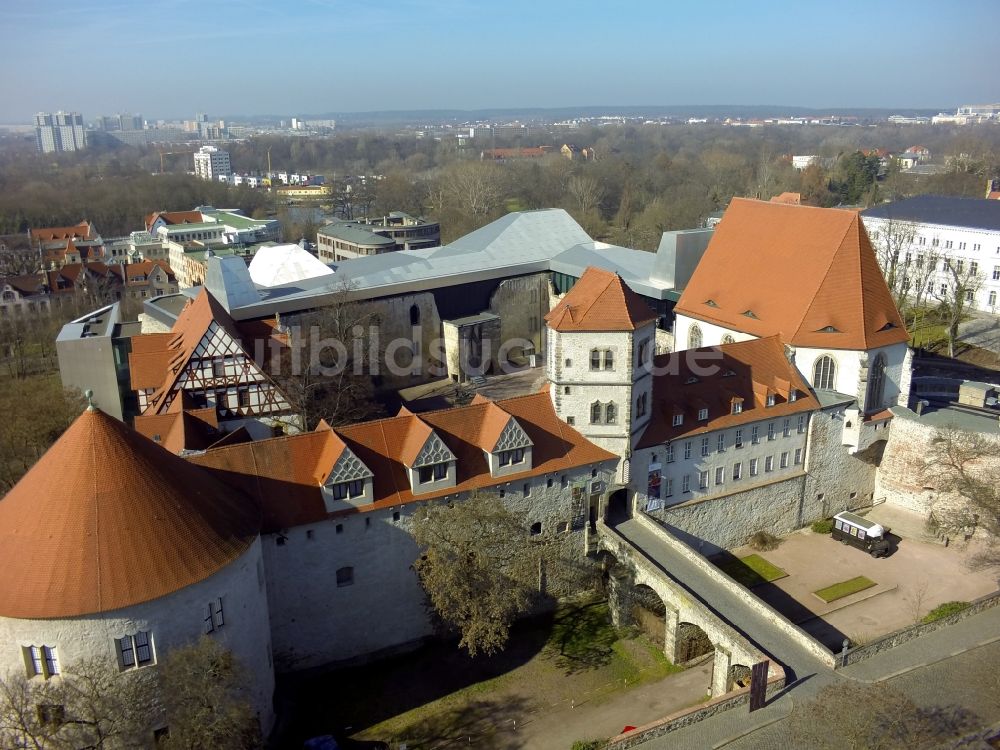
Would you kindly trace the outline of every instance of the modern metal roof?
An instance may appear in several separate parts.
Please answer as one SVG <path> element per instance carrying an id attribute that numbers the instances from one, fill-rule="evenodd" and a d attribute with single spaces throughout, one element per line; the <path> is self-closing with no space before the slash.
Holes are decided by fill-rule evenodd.
<path id="1" fill-rule="evenodd" d="M 1000 231 L 1000 201 L 992 200 L 928 195 L 923 195 L 876 206 L 862 212 L 862 218 L 892 219 L 939 225 L 991 231 Z"/>
<path id="2" fill-rule="evenodd" d="M 346 293 L 352 298 L 373 298 L 424 291 L 472 282 L 550 271 L 580 277 L 587 266 L 596 266 L 619 274 L 634 292 L 655 299 L 676 299 L 676 292 L 667 285 L 650 279 L 656 254 L 595 242 L 563 209 L 544 209 L 510 214 L 445 246 L 394 252 L 345 260 L 331 266 L 337 272 L 332 276 L 307 279 L 256 290 L 257 301 L 248 293 L 249 272 L 240 283 L 241 291 L 236 296 L 214 286 L 218 281 L 237 282 L 232 276 L 224 279 L 209 272 L 207 283 L 210 291 L 225 305 L 235 319 L 247 319 L 319 307 Z M 229 269 L 236 274 L 241 272 L 234 263 Z"/>

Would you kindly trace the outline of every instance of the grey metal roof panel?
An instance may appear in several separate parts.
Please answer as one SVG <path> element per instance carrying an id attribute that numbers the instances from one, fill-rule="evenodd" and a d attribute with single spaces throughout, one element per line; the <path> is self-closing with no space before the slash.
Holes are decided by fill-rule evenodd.
<path id="1" fill-rule="evenodd" d="M 930 224 L 994 231 L 1000 231 L 1000 201 L 993 200 L 927 195 L 922 195 L 873 207 L 862 212 L 862 217 L 904 220 Z"/>

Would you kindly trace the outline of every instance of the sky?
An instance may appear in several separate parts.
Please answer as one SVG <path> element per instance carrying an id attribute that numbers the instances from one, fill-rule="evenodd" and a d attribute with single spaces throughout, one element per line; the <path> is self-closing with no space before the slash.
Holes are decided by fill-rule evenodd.
<path id="1" fill-rule="evenodd" d="M 1000 38 L 1000 0 L 840 0 L 833 2 L 766 0 L 503 0 L 284 0 L 0 0 L 0 22 L 4 51 L 0 84 L 0 123 L 29 122 L 36 111 L 81 111 L 87 121 L 105 113 L 140 112 L 148 119 L 265 114 L 295 116 L 387 110 L 714 104 L 953 109 L 960 104 L 1000 101 L 1000 77 L 991 61 Z"/>

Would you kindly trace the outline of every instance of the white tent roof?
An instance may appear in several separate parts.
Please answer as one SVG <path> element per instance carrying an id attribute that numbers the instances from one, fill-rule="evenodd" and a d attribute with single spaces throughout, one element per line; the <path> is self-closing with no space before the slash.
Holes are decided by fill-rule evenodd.
<path id="1" fill-rule="evenodd" d="M 318 259 L 296 244 L 285 244 L 265 247 L 258 250 L 249 266 L 250 277 L 257 286 L 271 287 L 323 276 L 332 276 L 334 271 Z"/>

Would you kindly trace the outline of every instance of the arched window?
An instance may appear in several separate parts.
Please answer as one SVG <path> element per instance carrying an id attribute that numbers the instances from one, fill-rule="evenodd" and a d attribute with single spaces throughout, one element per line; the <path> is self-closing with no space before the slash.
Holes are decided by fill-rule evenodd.
<path id="1" fill-rule="evenodd" d="M 721 342 L 723 344 L 731 344 L 735 343 L 735 339 L 731 334 L 726 334 L 722 337 Z"/>
<path id="2" fill-rule="evenodd" d="M 411 325 L 419 325 L 420 321 L 420 310 L 418 306 L 413 304 L 410 309 L 410 321 Z"/>
<path id="3" fill-rule="evenodd" d="M 601 352 L 597 349 L 593 349 L 590 353 L 590 370 L 601 370 Z"/>
<path id="4" fill-rule="evenodd" d="M 600 402 L 594 402 L 591 406 L 590 423 L 595 424 L 600 423 L 602 414 L 602 408 Z"/>
<path id="5" fill-rule="evenodd" d="M 692 324 L 689 329 L 688 336 L 688 348 L 698 348 L 702 346 L 702 333 L 699 326 L 696 324 Z"/>
<path id="6" fill-rule="evenodd" d="M 604 370 L 614 370 L 614 356 L 612 350 L 604 350 Z"/>
<path id="7" fill-rule="evenodd" d="M 813 382 L 813 387 L 820 390 L 832 390 L 835 388 L 836 366 L 834 359 L 828 355 L 823 355 L 816 360 L 814 365 Z"/>
<path id="8" fill-rule="evenodd" d="M 869 373 L 867 399 L 867 410 L 870 411 L 882 406 L 884 397 L 885 374 L 886 368 L 886 359 L 883 353 L 879 353 L 876 357 L 872 365 Z"/>
<path id="9" fill-rule="evenodd" d="M 616 423 L 617 417 L 617 410 L 616 406 L 614 402 L 611 402 L 605 405 L 605 422 L 608 424 L 612 424 Z"/>

